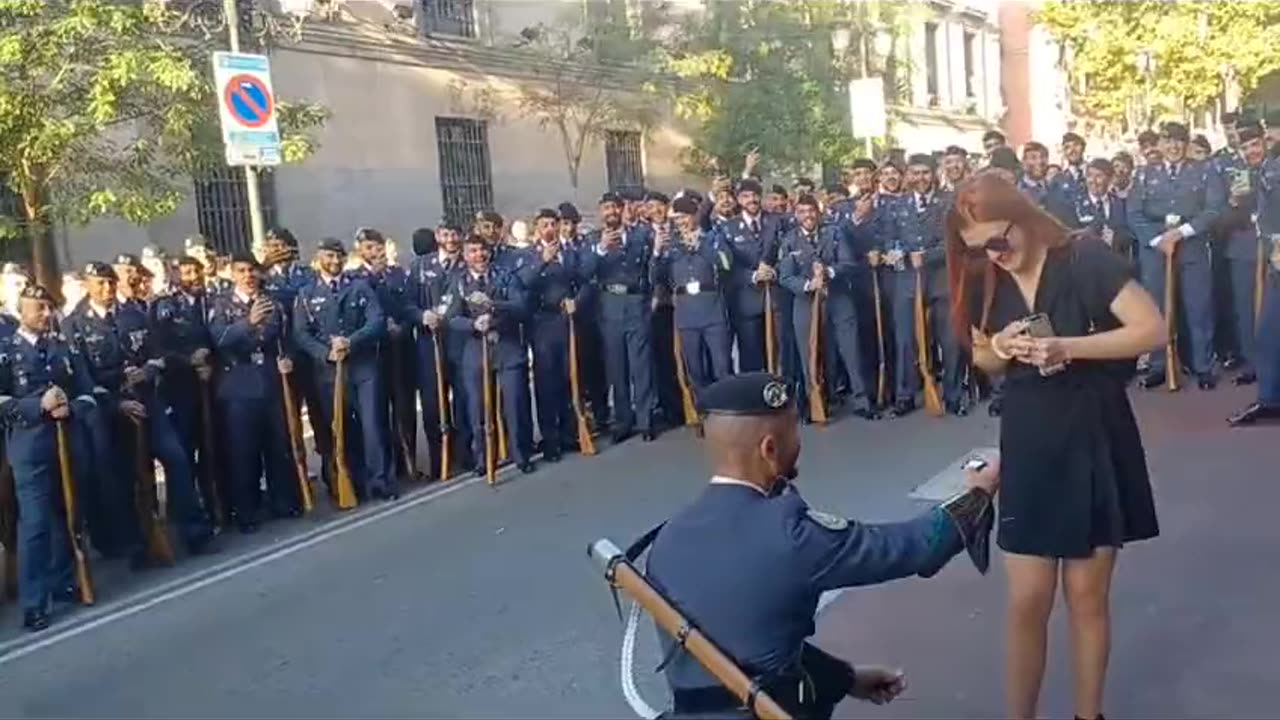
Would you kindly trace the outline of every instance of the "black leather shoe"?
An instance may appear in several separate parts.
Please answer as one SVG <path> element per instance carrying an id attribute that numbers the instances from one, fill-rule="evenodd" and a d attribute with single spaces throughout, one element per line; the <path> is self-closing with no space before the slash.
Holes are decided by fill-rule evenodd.
<path id="1" fill-rule="evenodd" d="M 51 595 L 55 604 L 69 604 L 76 605 L 80 604 L 80 596 L 76 586 L 68 586 L 55 592 Z"/>
<path id="2" fill-rule="evenodd" d="M 1002 412 L 1002 398 L 994 398 L 988 403 L 987 412 L 990 418 L 1000 417 Z"/>
<path id="3" fill-rule="evenodd" d="M 42 609 L 24 610 L 23 621 L 23 627 L 27 630 L 33 632 L 38 632 L 47 629 L 50 624 L 50 617 L 49 613 Z"/>
<path id="4" fill-rule="evenodd" d="M 1261 420 L 1269 420 L 1280 419 L 1280 406 L 1269 406 L 1258 403 L 1253 403 L 1245 408 L 1230 416 L 1227 420 L 1229 425 L 1235 427 L 1252 425 Z"/>
<path id="5" fill-rule="evenodd" d="M 890 417 L 896 418 L 906 416 L 915 410 L 914 403 L 909 401 L 898 401 L 890 412 Z"/>
<path id="6" fill-rule="evenodd" d="M 1165 372 L 1153 372 L 1148 374 L 1139 381 L 1139 385 L 1145 389 L 1152 389 L 1157 388 L 1165 384 L 1166 376 Z"/>
<path id="7" fill-rule="evenodd" d="M 543 452 L 543 460 L 552 463 L 557 463 L 562 459 L 562 455 L 560 451 L 556 450 L 548 450 Z"/>
<path id="8" fill-rule="evenodd" d="M 1242 364 L 1242 360 L 1238 357 L 1232 356 L 1225 359 L 1222 364 L 1223 368 L 1228 371 L 1238 369 Z"/>
<path id="9" fill-rule="evenodd" d="M 1207 373 L 1199 376 L 1197 382 L 1199 389 L 1207 391 L 1215 389 L 1217 384 L 1217 379 L 1211 374 Z"/>
<path id="10" fill-rule="evenodd" d="M 527 461 L 520 464 L 519 467 L 520 472 L 524 474 L 529 474 L 534 472 L 536 468 L 532 461 Z"/>
<path id="11" fill-rule="evenodd" d="M 656 435 L 654 431 L 650 430 L 647 430 L 642 432 L 642 440 L 647 443 L 652 442 L 656 439 Z"/>
<path id="12" fill-rule="evenodd" d="M 480 478 L 486 477 L 486 469 L 477 467 L 471 473 L 473 477 Z"/>
<path id="13" fill-rule="evenodd" d="M 613 444 L 620 444 L 624 442 L 630 438 L 634 434 L 630 431 L 623 432 L 613 433 L 612 438 Z"/>
<path id="14" fill-rule="evenodd" d="M 1257 375 L 1253 370 L 1247 369 L 1236 376 L 1233 381 L 1234 385 L 1239 386 L 1244 386 L 1253 384 L 1257 382 Z"/>
<path id="15" fill-rule="evenodd" d="M 959 417 L 966 417 L 970 411 L 970 407 L 968 402 L 959 402 L 953 411 L 953 414 Z"/>
<path id="16" fill-rule="evenodd" d="M 880 413 L 873 409 L 868 407 L 860 407 L 854 409 L 851 413 L 855 416 L 867 420 L 874 421 L 880 419 Z"/>

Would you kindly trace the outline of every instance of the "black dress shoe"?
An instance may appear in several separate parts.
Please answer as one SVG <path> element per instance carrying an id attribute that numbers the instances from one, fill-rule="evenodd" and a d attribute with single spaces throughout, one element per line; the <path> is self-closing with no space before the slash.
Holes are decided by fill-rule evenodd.
<path id="1" fill-rule="evenodd" d="M 556 463 L 562 459 L 562 455 L 560 451 L 556 450 L 548 450 L 543 452 L 543 460 L 547 462 Z"/>
<path id="2" fill-rule="evenodd" d="M 634 432 L 628 431 L 624 432 L 617 432 L 612 435 L 612 440 L 614 444 L 620 444 L 631 438 Z"/>
<path id="3" fill-rule="evenodd" d="M 477 467 L 471 471 L 472 476 L 476 478 L 481 478 L 486 477 L 487 474 L 484 468 Z"/>
<path id="4" fill-rule="evenodd" d="M 1242 365 L 1242 361 L 1240 357 L 1232 356 L 1225 359 L 1222 364 L 1223 368 L 1228 371 L 1237 369 Z"/>
<path id="5" fill-rule="evenodd" d="M 1234 378 L 1233 383 L 1237 386 L 1244 386 L 1253 384 L 1257 382 L 1257 377 L 1256 372 L 1250 369 L 1245 369 Z"/>
<path id="6" fill-rule="evenodd" d="M 909 401 L 898 401 L 890 412 L 890 417 L 896 418 L 905 416 L 914 411 L 915 407 L 913 402 Z"/>
<path id="7" fill-rule="evenodd" d="M 970 406 L 968 402 L 964 402 L 962 401 L 956 405 L 953 414 L 959 417 L 966 417 L 970 411 Z"/>
<path id="8" fill-rule="evenodd" d="M 529 474 L 534 472 L 536 468 L 532 461 L 527 461 L 518 465 L 521 473 L 525 474 Z"/>
<path id="9" fill-rule="evenodd" d="M 1280 406 L 1270 406 L 1259 403 L 1253 403 L 1228 418 L 1227 423 L 1234 427 L 1251 425 L 1260 420 L 1267 420 L 1280 419 Z"/>
<path id="10" fill-rule="evenodd" d="M 31 609 L 24 611 L 23 620 L 23 627 L 27 630 L 33 632 L 38 632 L 47 629 L 50 624 L 50 617 L 49 613 L 42 609 Z"/>
<path id="11" fill-rule="evenodd" d="M 1145 389 L 1152 389 L 1157 388 L 1165 384 L 1166 376 L 1165 372 L 1150 372 L 1139 381 L 1139 385 Z"/>
<path id="12" fill-rule="evenodd" d="M 1199 376 L 1197 382 L 1199 389 L 1207 391 L 1215 389 L 1217 384 L 1217 380 L 1210 372 Z"/>
<path id="13" fill-rule="evenodd" d="M 875 421 L 880 419 L 880 413 L 874 409 L 869 407 L 858 407 L 853 410 L 852 414 L 857 417 L 867 420 Z"/>
<path id="14" fill-rule="evenodd" d="M 642 440 L 647 443 L 652 442 L 656 439 L 656 433 L 652 430 L 646 430 L 642 432 Z"/>
<path id="15" fill-rule="evenodd" d="M 67 604 L 76 605 L 80 604 L 80 596 L 76 586 L 68 586 L 52 593 L 52 598 L 55 604 Z"/>

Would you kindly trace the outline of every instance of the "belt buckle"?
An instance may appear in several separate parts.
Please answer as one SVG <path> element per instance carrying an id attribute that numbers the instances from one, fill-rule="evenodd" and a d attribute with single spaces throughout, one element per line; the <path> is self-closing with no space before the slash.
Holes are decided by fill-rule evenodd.
<path id="1" fill-rule="evenodd" d="M 265 355 L 262 351 L 255 351 L 250 354 L 250 358 L 254 365 L 264 365 Z"/>
<path id="2" fill-rule="evenodd" d="M 1172 214 L 1167 214 L 1165 217 L 1165 225 L 1166 229 L 1172 229 L 1178 227 L 1182 224 L 1182 218 L 1180 215 Z"/>
<path id="3" fill-rule="evenodd" d="M 700 282 L 695 280 L 696 281 L 691 281 L 685 284 L 685 289 L 687 294 L 692 296 L 697 295 L 701 292 L 701 286 Z"/>
<path id="4" fill-rule="evenodd" d="M 625 285 L 615 283 L 606 285 L 606 291 L 612 294 L 619 295 L 623 295 L 627 294 L 627 288 Z"/>

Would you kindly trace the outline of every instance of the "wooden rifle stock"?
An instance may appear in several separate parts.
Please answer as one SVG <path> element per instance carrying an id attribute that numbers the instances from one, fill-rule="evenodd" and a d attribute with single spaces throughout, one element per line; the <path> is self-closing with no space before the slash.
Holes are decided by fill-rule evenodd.
<path id="1" fill-rule="evenodd" d="M 509 458 L 506 428 L 502 410 L 503 404 L 502 386 L 495 376 L 493 387 L 494 404 L 493 415 L 495 422 L 495 432 L 497 440 L 497 464 L 505 463 Z"/>
<path id="2" fill-rule="evenodd" d="M 940 394 L 933 372 L 931 359 L 932 353 L 928 343 L 928 338 L 925 308 L 923 273 L 918 267 L 915 271 L 916 277 L 914 307 L 914 319 L 918 366 L 922 378 L 924 405 L 927 413 L 936 417 L 942 416 L 944 412 Z"/>
<path id="3" fill-rule="evenodd" d="M 302 435 L 301 419 L 294 396 L 289 373 L 280 372 L 281 388 L 290 444 L 290 453 L 294 468 L 296 481 L 298 485 L 300 502 L 304 514 L 310 513 L 314 507 L 306 464 L 306 450 Z"/>
<path id="4" fill-rule="evenodd" d="M 68 434 L 65 420 L 55 420 L 57 450 L 61 480 L 61 486 L 66 517 L 68 537 L 73 557 L 77 587 L 81 603 L 85 605 L 92 605 L 95 601 L 95 596 L 89 562 L 85 548 L 85 538 L 79 518 Z"/>
<path id="5" fill-rule="evenodd" d="M 347 377 L 345 360 L 337 360 L 335 370 L 335 381 L 333 395 L 333 420 L 332 424 L 333 440 L 333 451 L 335 467 L 335 481 L 334 496 L 338 508 L 344 510 L 356 507 L 358 503 L 347 459 L 345 431 L 346 421 L 346 383 Z"/>
<path id="6" fill-rule="evenodd" d="M 1255 335 L 1260 331 L 1260 323 L 1266 278 L 1266 270 L 1268 263 L 1268 255 L 1265 251 L 1266 244 L 1258 224 L 1257 214 L 1253 218 L 1257 243 L 1257 253 L 1255 273 L 1255 284 L 1253 301 L 1254 317 L 1253 328 Z"/>
<path id="7" fill-rule="evenodd" d="M 591 433 L 590 426 L 583 407 L 581 394 L 578 361 L 577 339 L 574 313 L 567 313 L 568 329 L 570 384 L 572 405 L 576 418 L 580 452 L 584 455 L 595 455 L 596 451 Z"/>
<path id="8" fill-rule="evenodd" d="M 700 423 L 689 381 L 688 372 L 685 365 L 681 339 L 677 323 L 673 322 L 673 351 L 677 372 L 677 378 L 681 394 L 683 414 L 685 424 L 700 429 Z"/>
<path id="9" fill-rule="evenodd" d="M 451 445 L 452 441 L 451 418 L 448 412 L 448 400 L 444 376 L 445 368 L 443 354 L 439 336 L 436 331 L 432 330 L 432 341 L 436 372 L 435 379 L 437 398 L 437 405 L 440 427 L 440 477 L 442 481 L 449 479 L 451 467 Z"/>
<path id="10" fill-rule="evenodd" d="M 766 282 L 763 287 L 765 343 L 766 347 L 766 368 L 770 373 L 777 374 L 776 341 L 776 336 L 774 312 L 774 306 L 772 300 L 772 283 Z"/>
<path id="11" fill-rule="evenodd" d="M 210 383 L 208 379 L 199 379 L 200 389 L 200 407 L 202 430 L 202 446 L 200 450 L 199 472 L 201 483 L 201 490 L 216 527 L 225 527 L 227 519 L 222 500 L 220 474 L 215 464 L 216 452 L 215 438 L 216 434 L 214 425 Z"/>
<path id="12" fill-rule="evenodd" d="M 887 400 L 887 379 L 885 346 L 882 309 L 882 301 L 880 289 L 878 267 L 871 267 L 873 293 L 878 360 L 876 402 L 878 407 L 884 407 Z"/>
<path id="13" fill-rule="evenodd" d="M 766 692 L 760 689 L 743 670 L 692 622 L 681 614 L 631 563 L 621 551 L 609 540 L 602 539 L 590 545 L 588 555 L 604 569 L 605 577 L 612 587 L 623 591 L 651 616 L 656 624 L 676 640 L 718 681 L 738 698 L 753 716 L 765 720 L 790 720 L 790 715 Z"/>
<path id="14" fill-rule="evenodd" d="M 813 297 L 810 308 L 810 316 L 808 346 L 808 396 L 811 421 L 821 424 L 828 423 L 827 403 L 825 395 L 825 378 L 823 358 L 823 340 L 822 335 L 825 288 L 814 289 Z"/>
<path id="15" fill-rule="evenodd" d="M 494 399 L 494 391 L 490 360 L 489 341 L 487 335 L 481 335 L 483 401 L 485 444 L 485 470 L 487 483 L 492 486 L 496 483 L 496 449 Z"/>
<path id="16" fill-rule="evenodd" d="M 1167 328 L 1166 355 L 1166 380 L 1167 390 L 1176 391 L 1180 388 L 1180 378 L 1181 362 L 1178 356 L 1178 345 L 1176 305 L 1177 294 L 1175 286 L 1176 280 L 1175 251 L 1165 255 L 1165 281 L 1164 300 Z"/>
<path id="17" fill-rule="evenodd" d="M 158 500 L 157 487 L 154 471 L 154 461 L 151 455 L 147 435 L 146 419 L 133 421 L 135 436 L 135 453 L 137 460 L 137 481 L 135 489 L 135 505 L 144 538 L 147 556 L 151 562 L 164 565 L 172 565 L 175 561 L 174 552 L 169 538 L 165 521 L 157 506 Z"/>

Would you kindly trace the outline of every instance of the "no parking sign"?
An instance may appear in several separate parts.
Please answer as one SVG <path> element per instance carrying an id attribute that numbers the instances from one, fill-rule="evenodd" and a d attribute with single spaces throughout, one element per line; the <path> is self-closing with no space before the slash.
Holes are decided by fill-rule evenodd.
<path id="1" fill-rule="evenodd" d="M 281 161 L 280 140 L 275 110 L 275 97 L 271 85 L 269 63 L 265 55 L 224 52 L 215 52 L 213 56 L 215 85 L 217 89 L 221 127 L 228 165 L 279 165 Z"/>

